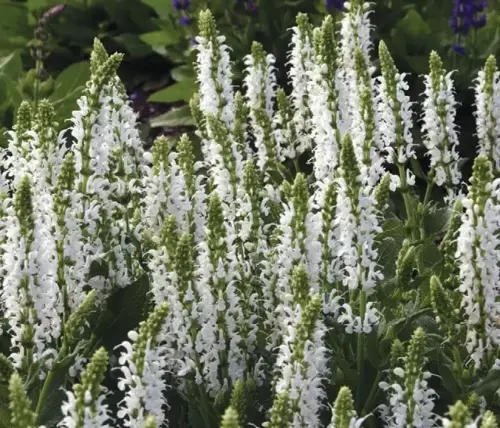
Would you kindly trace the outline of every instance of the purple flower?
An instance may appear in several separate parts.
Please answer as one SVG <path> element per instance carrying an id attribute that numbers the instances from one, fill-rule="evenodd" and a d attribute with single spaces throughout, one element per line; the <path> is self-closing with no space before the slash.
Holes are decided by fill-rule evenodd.
<path id="1" fill-rule="evenodd" d="M 326 7 L 329 11 L 330 10 L 334 8 L 338 10 L 344 10 L 344 6 L 345 0 L 326 0 Z"/>
<path id="2" fill-rule="evenodd" d="M 258 11 L 258 1 L 256 0 L 236 0 L 236 3 L 239 4 L 243 3 L 246 10 L 248 14 L 252 15 L 256 15 Z"/>
<path id="3" fill-rule="evenodd" d="M 465 48 L 461 45 L 462 37 L 466 37 L 471 29 L 478 29 L 484 27 L 486 24 L 486 11 L 488 4 L 488 0 L 454 0 L 453 3 L 452 14 L 450 20 L 450 26 L 452 30 L 457 37 L 457 42 L 451 46 L 452 50 L 461 55 L 466 55 Z"/>
<path id="4" fill-rule="evenodd" d="M 172 0 L 172 4 L 175 10 L 179 11 L 183 11 L 187 10 L 190 4 L 190 0 Z"/>
<path id="5" fill-rule="evenodd" d="M 485 13 L 487 8 L 487 0 L 454 0 L 453 4 L 452 15 L 450 19 L 450 26 L 455 34 L 466 36 L 471 29 L 477 29 L 486 25 L 486 17 Z"/>
<path id="6" fill-rule="evenodd" d="M 466 51 L 464 47 L 458 44 L 453 43 L 451 46 L 451 49 L 458 54 L 464 56 L 466 55 Z"/>
<path id="7" fill-rule="evenodd" d="M 179 19 L 179 24 L 183 26 L 187 26 L 191 24 L 192 21 L 191 20 L 188 16 L 182 15 Z"/>

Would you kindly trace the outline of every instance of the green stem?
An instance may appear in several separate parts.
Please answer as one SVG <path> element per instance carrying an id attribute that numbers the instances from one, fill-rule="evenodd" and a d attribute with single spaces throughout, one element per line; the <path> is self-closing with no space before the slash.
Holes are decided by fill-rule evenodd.
<path id="1" fill-rule="evenodd" d="M 409 227 L 412 239 L 414 241 L 418 239 L 418 232 L 416 228 L 416 224 L 415 220 L 414 213 L 411 206 L 411 201 L 408 193 L 407 186 L 406 174 L 404 166 L 402 164 L 398 164 L 399 174 L 402 188 L 403 198 L 406 213 L 407 225 Z"/>
<path id="2" fill-rule="evenodd" d="M 356 402 L 359 409 L 360 404 L 361 405 L 363 393 L 362 393 L 364 385 L 364 358 L 365 360 L 364 351 L 365 342 L 364 339 L 364 333 L 360 332 L 358 335 L 357 346 L 357 361 L 358 381 L 356 393 Z M 366 292 L 361 290 L 360 297 L 359 305 L 360 311 L 360 317 L 363 322 L 366 310 Z"/>
<path id="3" fill-rule="evenodd" d="M 40 419 L 42 408 L 42 407 L 46 402 L 47 395 L 54 376 L 54 372 L 51 370 L 48 374 L 45 380 L 37 402 L 35 413 L 36 413 L 37 423 L 41 422 Z"/>
<path id="4" fill-rule="evenodd" d="M 39 60 L 37 60 L 35 66 L 35 76 L 34 85 L 33 104 L 34 108 L 33 110 L 36 115 L 39 99 L 39 92 L 40 78 L 39 76 L 43 66 L 42 62 Z"/>
<path id="5" fill-rule="evenodd" d="M 433 187 L 433 183 L 432 181 L 428 181 L 423 203 L 421 210 L 419 210 L 419 216 L 420 234 L 420 238 L 423 239 L 425 238 L 425 229 L 423 225 L 423 215 L 425 212 L 431 196 Z"/>
<path id="6" fill-rule="evenodd" d="M 361 414 L 362 417 L 368 414 L 369 410 L 372 405 L 372 403 L 374 400 L 379 389 L 379 386 L 378 386 L 382 376 L 382 371 L 378 371 L 375 379 L 372 385 L 371 389 L 367 398 Z"/>

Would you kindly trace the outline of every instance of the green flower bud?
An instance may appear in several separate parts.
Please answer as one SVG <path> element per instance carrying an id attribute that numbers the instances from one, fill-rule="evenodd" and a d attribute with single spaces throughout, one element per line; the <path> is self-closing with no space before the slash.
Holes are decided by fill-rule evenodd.
<path id="1" fill-rule="evenodd" d="M 65 192 L 69 192 L 74 189 L 76 177 L 74 154 L 73 152 L 68 152 L 65 156 L 58 176 L 54 190 L 54 198 L 56 210 L 58 212 L 66 207 L 64 198 Z"/>
<path id="2" fill-rule="evenodd" d="M 340 162 L 343 172 L 343 176 L 347 184 L 349 196 L 353 201 L 353 205 L 356 206 L 359 198 L 359 190 L 360 184 L 357 178 L 361 175 L 352 140 L 349 134 L 345 134 L 341 147 Z"/>
<path id="3" fill-rule="evenodd" d="M 231 394 L 230 407 L 235 411 L 238 416 L 238 420 L 239 424 L 244 425 L 245 422 L 248 403 L 248 398 L 246 394 L 245 388 L 245 384 L 242 379 L 238 379 L 235 383 Z"/>
<path id="4" fill-rule="evenodd" d="M 0 382 L 8 382 L 12 375 L 14 371 L 14 368 L 11 362 L 6 355 L 2 354 L 0 354 Z"/>
<path id="5" fill-rule="evenodd" d="M 451 419 L 451 423 L 449 424 L 447 428 L 464 428 L 472 422 L 469 411 L 466 405 L 463 402 L 459 401 L 450 407 L 449 414 Z"/>
<path id="6" fill-rule="evenodd" d="M 302 263 L 301 264 L 293 268 L 291 279 L 291 287 L 295 304 L 299 304 L 303 307 L 306 305 L 309 299 L 309 287 L 308 274 L 307 270 Z"/>
<path id="7" fill-rule="evenodd" d="M 459 267 L 456 262 L 457 240 L 458 233 L 461 223 L 461 218 L 463 211 L 463 207 L 461 201 L 456 201 L 454 204 L 447 231 L 439 247 L 444 259 L 444 271 L 443 275 L 444 281 L 444 287 L 449 290 L 455 290 L 458 286 Z"/>
<path id="8" fill-rule="evenodd" d="M 246 104 L 245 99 L 241 92 L 237 91 L 235 94 L 234 103 L 235 116 L 233 128 L 233 136 L 236 142 L 237 147 L 241 151 L 243 151 L 246 145 L 246 135 L 247 120 L 249 113 L 249 109 Z"/>
<path id="9" fill-rule="evenodd" d="M 478 156 L 474 162 L 472 176 L 470 180 L 471 184 L 469 188 L 469 196 L 480 209 L 482 211 L 486 202 L 491 195 L 491 191 L 489 188 L 489 184 L 493 182 L 494 178 L 493 174 L 491 161 L 487 158 L 483 156 Z"/>
<path id="10" fill-rule="evenodd" d="M 197 92 L 192 95 L 189 105 L 190 107 L 191 113 L 195 122 L 197 128 L 197 132 L 199 133 L 202 138 L 208 139 L 204 122 L 204 115 L 201 109 L 200 104 L 200 94 Z"/>
<path id="11" fill-rule="evenodd" d="M 350 428 L 352 418 L 356 418 L 357 416 L 354 406 L 352 394 L 349 388 L 343 385 L 339 391 L 333 408 L 332 417 L 331 427 L 338 428 Z"/>
<path id="12" fill-rule="evenodd" d="M 93 415 L 98 413 L 97 401 L 101 391 L 101 384 L 104 379 L 108 363 L 108 356 L 106 351 L 104 348 L 100 348 L 95 352 L 90 361 L 81 375 L 81 383 L 74 385 L 73 389 L 76 401 L 77 426 L 83 427 L 83 422 L 85 419 L 85 410 L 89 408 Z"/>
<path id="13" fill-rule="evenodd" d="M 291 426 L 293 419 L 293 412 L 290 405 L 290 398 L 288 392 L 284 391 L 276 396 L 273 403 L 272 407 L 270 411 L 270 420 L 264 424 L 265 428 L 288 428 Z"/>
<path id="14" fill-rule="evenodd" d="M 27 156 L 28 152 L 24 144 L 29 137 L 25 134 L 32 129 L 32 110 L 30 104 L 26 101 L 22 101 L 17 111 L 16 120 L 14 127 L 15 133 L 17 140 L 17 146 L 23 150 L 24 156 Z"/>
<path id="15" fill-rule="evenodd" d="M 313 295 L 304 307 L 302 305 L 302 315 L 300 324 L 297 326 L 295 342 L 293 348 L 293 359 L 296 361 L 302 361 L 304 354 L 304 348 L 307 340 L 310 340 L 314 332 L 315 326 L 322 308 L 322 303 L 319 295 Z"/>
<path id="16" fill-rule="evenodd" d="M 181 292 L 186 293 L 190 284 L 192 284 L 194 280 L 195 268 L 195 259 L 193 237 L 188 233 L 183 233 L 179 239 L 177 245 L 175 252 L 175 268 L 178 278 L 178 285 Z"/>
<path id="17" fill-rule="evenodd" d="M 455 329 L 455 325 L 457 325 L 459 320 L 457 318 L 454 309 L 455 307 L 447 292 L 444 290 L 438 277 L 432 276 L 430 280 L 431 302 L 436 318 L 441 325 L 450 340 L 454 341 L 457 339 L 454 337 Z"/>
<path id="18" fill-rule="evenodd" d="M 159 428 L 154 417 L 155 416 L 149 415 L 146 419 L 145 421 L 144 428 Z"/>
<path id="19" fill-rule="evenodd" d="M 415 384 L 421 380 L 422 376 L 422 372 L 425 362 L 424 351 L 425 353 L 425 334 L 423 329 L 419 327 L 414 332 L 409 344 L 405 359 L 405 363 L 404 370 L 405 374 L 404 383 L 404 400 L 408 407 L 407 414 L 407 421 L 413 421 L 416 404 L 414 396 Z"/>
<path id="20" fill-rule="evenodd" d="M 214 266 L 216 266 L 216 261 L 225 255 L 227 251 L 225 241 L 226 233 L 224 225 L 224 217 L 222 205 L 220 198 L 217 192 L 213 192 L 209 199 L 207 214 L 207 240 L 212 259 L 211 261 Z"/>
<path id="21" fill-rule="evenodd" d="M 227 408 L 223 416 L 221 424 L 221 428 L 239 428 L 242 426 L 239 421 L 239 419 L 238 412 L 232 407 L 228 407 L 230 408 Z"/>
<path id="22" fill-rule="evenodd" d="M 81 330 L 88 324 L 91 319 L 95 319 L 95 315 L 98 309 L 96 303 L 97 303 L 95 290 L 91 290 L 87 295 L 84 300 L 80 305 L 69 317 L 64 327 L 64 340 L 70 351 L 81 339 Z"/>
<path id="23" fill-rule="evenodd" d="M 98 68 L 104 64 L 108 60 L 109 56 L 103 44 L 98 38 L 94 38 L 93 48 L 91 53 L 90 62 L 90 69 L 92 75 L 97 73 Z"/>
<path id="24" fill-rule="evenodd" d="M 403 242 L 403 244 L 398 256 L 396 264 L 396 276 L 398 283 L 400 287 L 407 287 L 411 281 L 414 266 L 415 262 L 415 247 L 411 246 L 409 240 L 405 239 Z"/>
<path id="25" fill-rule="evenodd" d="M 379 54 L 381 70 L 383 76 L 385 80 L 393 101 L 397 100 L 396 85 L 396 76 L 398 72 L 393 59 L 384 41 L 380 41 L 379 46 Z"/>
<path id="26" fill-rule="evenodd" d="M 384 211 L 387 207 L 389 203 L 390 199 L 390 189 L 391 177 L 389 173 L 385 174 L 380 182 L 377 186 L 375 192 L 376 206 L 379 211 Z"/>
<path id="27" fill-rule="evenodd" d="M 483 416 L 480 428 L 498 428 L 498 426 L 496 418 L 492 411 L 486 411 L 484 415 Z"/>
<path id="28" fill-rule="evenodd" d="M 134 353 L 132 360 L 136 367 L 138 374 L 142 375 L 144 367 L 145 355 L 148 342 L 150 342 L 150 347 L 153 348 L 156 344 L 157 338 L 162 329 L 169 310 L 167 302 L 157 306 L 155 310 L 150 314 L 146 321 L 141 321 L 139 328 L 137 339 L 134 344 Z"/>
<path id="29" fill-rule="evenodd" d="M 200 36 L 212 43 L 214 51 L 217 51 L 219 44 L 217 40 L 217 30 L 215 18 L 210 10 L 208 9 L 200 11 L 198 19 L 199 32 Z"/>
<path id="30" fill-rule="evenodd" d="M 34 229 L 33 204 L 31 190 L 31 183 L 30 179 L 27 175 L 22 178 L 14 198 L 14 208 L 20 224 L 21 234 L 29 243 L 31 240 L 31 235 Z"/>
<path id="31" fill-rule="evenodd" d="M 20 377 L 16 372 L 10 377 L 9 386 L 9 397 L 10 403 L 9 408 L 11 412 L 10 421 L 10 428 L 36 428 L 36 414 L 31 409 L 31 403 L 26 393 L 24 386 Z"/>
<path id="32" fill-rule="evenodd" d="M 164 172 L 168 173 L 170 164 L 168 157 L 172 147 L 173 143 L 167 137 L 163 136 L 158 136 L 155 140 L 152 147 L 153 165 L 154 174 L 158 175 L 160 171 L 160 167 L 162 164 Z"/>
<path id="33" fill-rule="evenodd" d="M 165 246 L 168 253 L 172 259 L 174 258 L 178 240 L 177 229 L 177 224 L 176 219 L 174 215 L 168 215 L 165 219 L 161 232 L 161 243 Z"/>
<path id="34" fill-rule="evenodd" d="M 179 165 L 184 174 L 186 185 L 191 196 L 195 193 L 195 158 L 194 147 L 192 142 L 187 134 L 183 134 L 180 139 L 177 145 L 178 159 Z"/>

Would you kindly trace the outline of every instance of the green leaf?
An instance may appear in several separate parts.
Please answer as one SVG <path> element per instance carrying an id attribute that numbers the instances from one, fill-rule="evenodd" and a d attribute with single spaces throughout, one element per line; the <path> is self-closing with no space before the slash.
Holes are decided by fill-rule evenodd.
<path id="1" fill-rule="evenodd" d="M 448 365 L 443 362 L 445 361 L 439 361 L 438 366 L 439 369 L 438 373 L 441 378 L 442 385 L 451 393 L 451 395 L 455 398 L 459 396 L 460 392 L 460 387 L 452 370 Z M 498 383 L 497 386 L 498 389 Z"/>
<path id="2" fill-rule="evenodd" d="M 500 384 L 500 370 L 491 370 L 486 377 L 478 382 L 472 386 L 473 391 L 475 391 L 478 395 L 483 396 L 493 396 L 498 389 Z"/>
<path id="3" fill-rule="evenodd" d="M 11 34 L 14 35 L 18 34 L 21 32 L 28 33 L 29 29 L 27 19 L 27 9 L 24 4 L 17 2 L 8 1 L 2 0 L 4 1 L 0 1 L 0 14 L 1 18 L 0 23 L 0 31 L 4 31 L 9 32 L 9 30 L 13 30 Z"/>
<path id="4" fill-rule="evenodd" d="M 153 47 L 162 46 L 168 46 L 177 44 L 180 40 L 180 34 L 173 26 L 169 29 L 164 29 L 157 31 L 150 32 L 141 34 L 139 37 L 143 42 Z"/>
<path id="5" fill-rule="evenodd" d="M 195 80 L 196 78 L 196 74 L 194 68 L 190 65 L 182 65 L 172 69 L 170 74 L 174 80 L 178 82 L 182 81 L 191 80 Z"/>
<path id="6" fill-rule="evenodd" d="M 435 208 L 429 213 L 424 217 L 424 225 L 425 229 L 428 234 L 433 234 L 441 232 L 445 229 L 448 223 L 450 216 L 450 210 L 447 208 Z"/>
<path id="7" fill-rule="evenodd" d="M 56 79 L 55 83 L 54 92 L 51 97 L 51 101 L 56 102 L 66 98 L 69 94 L 73 93 L 83 87 L 90 77 L 90 69 L 88 61 L 83 61 L 72 64 L 60 73 Z"/>
<path id="8" fill-rule="evenodd" d="M 195 80 L 185 80 L 187 81 L 178 82 L 174 84 L 156 92 L 149 96 L 148 101 L 150 102 L 171 103 L 179 101 L 189 101 L 196 90 L 197 86 Z"/>
<path id="9" fill-rule="evenodd" d="M 406 35 L 414 39 L 422 38 L 431 34 L 431 30 L 425 20 L 421 16 L 418 11 L 411 7 L 408 11 L 404 18 L 403 18 L 397 23 L 396 28 L 401 31 Z"/>
<path id="10" fill-rule="evenodd" d="M 0 57 L 0 73 L 8 76 L 13 79 L 17 79 L 20 75 L 22 71 L 22 63 L 20 53 L 16 51 L 5 57 Z"/>
<path id="11" fill-rule="evenodd" d="M 422 244 L 418 249 L 418 257 L 422 266 L 425 270 L 429 269 L 433 273 L 438 275 L 442 267 L 442 256 L 436 244 L 432 240 Z"/>
<path id="12" fill-rule="evenodd" d="M 382 266 L 385 279 L 391 278 L 395 276 L 395 270 L 396 272 L 395 264 L 398 254 L 398 247 L 394 238 L 390 237 L 385 237 L 378 245 L 378 250 L 379 258 L 378 263 Z"/>
<path id="13" fill-rule="evenodd" d="M 406 236 L 405 228 L 404 223 L 400 220 L 396 218 L 392 218 L 383 223 L 383 230 L 377 237 L 380 241 L 386 238 L 392 238 L 396 243 L 398 247 L 402 245 L 402 243 Z"/>
<path id="14" fill-rule="evenodd" d="M 125 50 L 132 56 L 137 58 L 145 56 L 151 53 L 151 47 L 140 39 L 136 34 L 132 33 L 123 33 L 113 38 L 115 41 L 124 46 Z"/>
<path id="15" fill-rule="evenodd" d="M 150 120 L 150 125 L 152 128 L 161 127 L 190 127 L 195 125 L 189 106 L 185 106 L 178 108 L 174 108 L 169 111 Z"/>
<path id="16" fill-rule="evenodd" d="M 143 3 L 147 5 L 153 9 L 158 13 L 158 15 L 162 16 L 170 14 L 174 12 L 174 9 L 171 1 L 159 0 L 141 0 L 142 2 Z"/>
<path id="17" fill-rule="evenodd" d="M 102 344 L 110 351 L 122 342 L 127 339 L 128 332 L 136 329 L 140 322 L 146 318 L 150 308 L 150 304 L 148 295 L 149 291 L 149 284 L 147 276 L 145 275 L 135 282 L 124 288 L 119 289 L 107 299 L 106 310 L 102 316 L 107 318 L 106 322 L 100 322 L 96 332 L 96 336 L 102 338 Z"/>

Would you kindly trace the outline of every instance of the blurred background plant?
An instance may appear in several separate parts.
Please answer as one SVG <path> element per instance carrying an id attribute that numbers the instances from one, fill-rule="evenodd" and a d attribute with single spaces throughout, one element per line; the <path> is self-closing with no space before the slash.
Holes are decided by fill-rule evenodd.
<path id="1" fill-rule="evenodd" d="M 194 125 L 187 103 L 196 89 L 193 64 L 198 11 L 208 6 L 213 11 L 222 34 L 226 35 L 235 62 L 236 81 L 240 81 L 244 55 L 249 51 L 253 39 L 261 42 L 267 51 L 276 55 L 278 69 L 283 73 L 287 59 L 286 49 L 297 12 L 307 12 L 316 25 L 327 12 L 339 17 L 344 0 L 104 0 L 0 0 L 0 133 L 4 143 L 4 131 L 12 126 L 15 111 L 24 97 L 35 102 L 46 97 L 56 106 L 56 115 L 73 108 L 89 73 L 88 58 L 94 37 L 99 37 L 109 51 L 123 51 L 126 57 L 119 71 L 141 120 L 143 134 L 150 143 L 158 134 L 177 135 Z M 489 54 L 499 55 L 500 51 L 500 0 L 381 0 L 376 2 L 372 18 L 376 29 L 375 40 L 384 39 L 400 70 L 410 74 L 410 87 L 415 88 L 411 98 L 417 99 L 424 88 L 415 83 L 426 70 L 429 53 L 435 49 L 444 59 L 446 69 L 460 69 L 460 74 L 456 74 L 457 99 L 460 104 L 457 121 L 462 129 L 462 156 L 470 157 L 475 149 L 473 141 L 474 127 L 472 111 L 473 94 L 468 87 L 470 81 Z M 277 78 L 282 85 L 285 81 L 283 74 Z"/>

